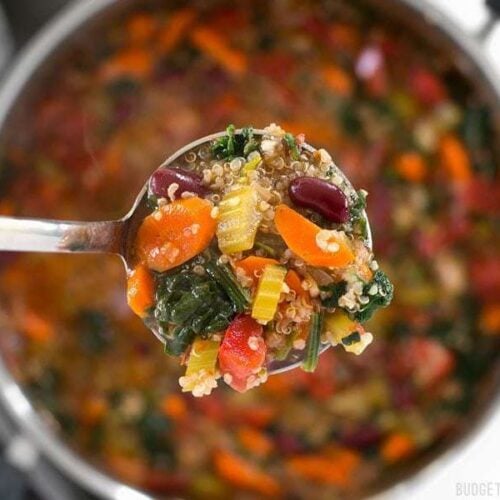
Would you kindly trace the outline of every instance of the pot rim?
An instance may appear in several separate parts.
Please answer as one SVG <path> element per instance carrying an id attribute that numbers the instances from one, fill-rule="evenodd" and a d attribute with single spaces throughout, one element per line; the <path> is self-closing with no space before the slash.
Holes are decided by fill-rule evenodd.
<path id="1" fill-rule="evenodd" d="M 0 399 L 7 411 L 19 426 L 22 433 L 29 437 L 46 457 L 71 479 L 93 493 L 114 500 L 148 500 L 152 497 L 101 472 L 63 442 L 38 414 L 34 407 L 10 373 L 0 355 Z M 60 11 L 38 32 L 31 39 L 7 69 L 0 86 L 0 131 L 3 126 L 14 104 L 32 76 L 67 38 L 98 14 L 121 2 L 117 0 L 73 0 Z M 467 61 L 477 68 L 481 77 L 496 98 L 494 113 L 500 115 L 500 79 L 496 78 L 478 41 L 464 31 L 451 19 L 427 0 L 390 0 L 401 3 L 421 17 L 431 28 L 444 35 L 451 43 L 465 54 Z M 496 412 L 500 402 L 500 391 L 489 403 L 472 427 L 454 442 L 441 454 L 410 477 L 400 480 L 383 491 L 383 495 L 414 492 L 420 482 L 427 480 L 439 468 L 453 461 L 453 452 L 465 449 L 482 431 L 487 420 Z"/>

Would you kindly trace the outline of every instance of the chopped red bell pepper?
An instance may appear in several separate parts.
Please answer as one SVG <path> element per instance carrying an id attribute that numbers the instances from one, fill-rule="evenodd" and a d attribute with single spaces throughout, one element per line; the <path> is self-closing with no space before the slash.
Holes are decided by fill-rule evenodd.
<path id="1" fill-rule="evenodd" d="M 219 366 L 223 375 L 228 375 L 223 378 L 232 388 L 240 392 L 244 392 L 247 388 L 247 382 L 249 378 L 259 372 L 264 363 L 266 354 L 266 346 L 263 337 L 263 327 L 252 318 L 246 315 L 239 315 L 233 321 L 226 330 L 219 352 Z"/>

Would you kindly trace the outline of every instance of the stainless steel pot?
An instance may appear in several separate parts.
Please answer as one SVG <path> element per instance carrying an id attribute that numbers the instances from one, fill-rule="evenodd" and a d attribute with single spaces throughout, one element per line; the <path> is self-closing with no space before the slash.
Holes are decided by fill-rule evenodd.
<path id="1" fill-rule="evenodd" d="M 47 464 L 38 458 L 45 457 L 67 476 L 87 490 L 104 498 L 120 500 L 147 500 L 149 496 L 106 475 L 92 466 L 73 452 L 44 424 L 0 358 L 0 400 L 19 429 L 20 437 L 11 436 L 14 444 L 33 447 L 32 460 L 22 465 L 33 474 L 43 474 Z M 468 36 L 449 19 L 424 0 L 367 0 L 389 17 L 406 26 L 431 43 L 448 51 L 456 61 L 457 65 L 490 104 L 497 138 L 496 144 L 500 147 L 500 81 L 485 58 L 481 43 L 493 24 L 493 16 L 477 38 Z M 67 48 L 73 38 L 86 30 L 91 24 L 105 22 L 132 4 L 131 0 L 75 0 L 39 32 L 22 52 L 6 74 L 0 93 L 0 134 L 5 126 L 10 112 L 28 90 L 30 84 L 50 63 L 57 54 Z M 377 486 L 377 490 L 388 495 L 411 491 L 437 468 L 426 467 L 431 463 L 439 466 L 447 463 L 481 432 L 482 424 L 494 413 L 500 412 L 500 396 L 499 392 L 500 370 L 494 370 L 478 392 L 475 412 L 460 438 L 445 449 L 438 450 L 384 483 Z M 63 495 L 59 498 L 71 498 Z"/>

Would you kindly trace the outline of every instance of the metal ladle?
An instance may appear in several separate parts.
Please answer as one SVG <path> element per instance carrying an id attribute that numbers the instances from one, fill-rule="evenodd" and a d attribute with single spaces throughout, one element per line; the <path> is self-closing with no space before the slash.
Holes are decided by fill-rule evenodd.
<path id="1" fill-rule="evenodd" d="M 131 269 L 131 252 L 137 230 L 145 216 L 150 212 L 147 203 L 149 178 L 136 198 L 130 211 L 120 220 L 91 222 L 46 220 L 0 216 L 0 251 L 44 252 L 61 253 L 104 253 L 120 255 L 127 271 Z M 274 360 L 267 363 L 268 374 L 280 373 L 297 367 L 302 363 L 305 351 L 292 349 L 285 360 Z M 188 153 L 226 134 L 226 132 L 219 132 L 194 141 L 175 152 L 159 168 L 163 168 L 176 162 Z M 163 344 L 165 341 L 154 321 L 148 321 L 147 326 Z M 366 213 L 364 213 L 367 232 L 366 244 L 371 248 L 372 242 L 370 227 Z M 348 189 L 355 190 L 343 173 L 339 169 L 337 173 L 341 175 Z M 308 144 L 302 144 L 300 148 L 311 153 L 317 150 Z M 320 353 L 324 352 L 331 344 L 321 344 Z M 264 130 L 254 130 L 255 135 L 265 135 Z"/>

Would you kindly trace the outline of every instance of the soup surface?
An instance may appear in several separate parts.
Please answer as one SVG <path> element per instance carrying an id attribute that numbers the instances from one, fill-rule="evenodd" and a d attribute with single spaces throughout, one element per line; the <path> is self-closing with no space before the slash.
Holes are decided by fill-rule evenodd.
<path id="1" fill-rule="evenodd" d="M 155 339 L 126 306 L 124 269 L 118 258 L 98 256 L 2 255 L 0 288 L 2 356 L 47 421 L 79 452 L 123 481 L 160 494 L 181 494 L 191 498 L 260 498 L 264 495 L 294 498 L 330 498 L 334 495 L 352 496 L 454 436 L 467 419 L 482 377 L 498 356 L 500 325 L 500 278 L 498 228 L 498 160 L 492 152 L 487 109 L 446 58 L 408 37 L 407 29 L 384 25 L 374 14 L 340 2 L 320 1 L 178 2 L 130 13 L 71 50 L 47 72 L 26 106 L 17 108 L 2 140 L 0 158 L 0 213 L 72 219 L 105 219 L 123 216 L 150 173 L 179 146 L 232 124 L 262 127 L 274 121 L 294 133 L 305 132 L 310 143 L 327 149 L 356 187 L 370 191 L 369 210 L 378 260 L 396 286 L 395 302 L 377 315 L 369 326 L 377 338 L 360 358 L 334 349 L 322 356 L 314 374 L 296 371 L 271 377 L 265 385 L 244 394 L 221 390 L 199 400 L 179 392 L 177 362 L 162 354 Z"/>

